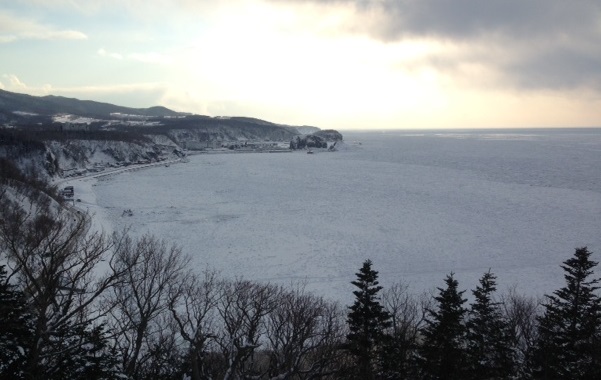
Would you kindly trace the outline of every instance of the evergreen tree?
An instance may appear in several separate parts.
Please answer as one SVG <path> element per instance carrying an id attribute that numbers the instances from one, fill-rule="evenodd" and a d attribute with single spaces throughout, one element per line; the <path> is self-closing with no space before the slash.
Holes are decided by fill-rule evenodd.
<path id="1" fill-rule="evenodd" d="M 467 372 L 466 377 L 474 380 L 508 378 L 513 374 L 515 366 L 515 359 L 511 334 L 507 321 L 503 316 L 499 307 L 500 303 L 493 301 L 492 295 L 496 290 L 496 276 L 489 271 L 479 279 L 479 286 L 472 292 L 475 299 L 470 308 L 468 321 L 466 325 L 467 329 Z"/>
<path id="2" fill-rule="evenodd" d="M 25 370 L 27 355 L 32 342 L 31 317 L 26 306 L 24 295 L 13 286 L 7 283 L 7 273 L 3 264 L 0 268 L 0 379 L 24 379 L 26 375 Z"/>
<path id="3" fill-rule="evenodd" d="M 51 380 L 106 380 L 121 379 L 125 377 L 120 369 L 117 353 L 109 347 L 109 339 L 102 325 L 94 327 L 85 327 L 69 323 L 59 328 L 53 333 L 54 339 L 48 344 L 44 353 L 46 357 L 39 366 L 39 373 L 44 373 L 44 379 Z"/>
<path id="4" fill-rule="evenodd" d="M 366 260 L 357 275 L 357 280 L 350 282 L 359 289 L 352 292 L 355 296 L 354 304 L 350 306 L 347 321 L 350 332 L 347 336 L 349 352 L 357 359 L 355 376 L 366 380 L 373 379 L 378 371 L 379 352 L 385 335 L 384 330 L 390 326 L 390 316 L 380 303 L 378 294 L 382 288 L 378 281 L 378 272 L 372 269 L 372 261 Z"/>
<path id="5" fill-rule="evenodd" d="M 591 279 L 593 269 L 598 263 L 590 259 L 591 252 L 585 247 L 576 249 L 573 257 L 565 261 L 561 267 L 565 272 L 566 286 L 555 291 L 553 295 L 546 295 L 547 301 L 544 305 L 545 312 L 539 319 L 539 338 L 535 349 L 534 360 L 534 375 L 539 378 L 568 379 L 601 379 L 601 299 L 597 294 L 599 278 Z"/>
<path id="6" fill-rule="evenodd" d="M 467 301 L 461 297 L 465 291 L 458 292 L 458 282 L 453 277 L 453 272 L 445 278 L 446 288 L 438 288 L 440 294 L 434 298 L 438 305 L 438 310 L 427 309 L 428 318 L 422 332 L 424 340 L 419 353 L 418 361 L 425 379 L 461 379 L 465 377 L 465 358 L 466 350 L 465 345 L 466 329 L 464 321 L 466 310 L 462 305 Z"/>

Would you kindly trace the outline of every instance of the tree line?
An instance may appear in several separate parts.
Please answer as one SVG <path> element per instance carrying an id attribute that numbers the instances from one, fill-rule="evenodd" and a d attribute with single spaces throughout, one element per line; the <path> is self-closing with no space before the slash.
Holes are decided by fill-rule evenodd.
<path id="1" fill-rule="evenodd" d="M 489 271 L 483 274 L 476 289 L 472 290 L 473 300 L 469 305 L 452 272 L 444 279 L 445 286 L 437 288 L 437 293 L 416 308 L 415 302 L 394 288 L 378 296 L 383 287 L 378 285 L 377 274 L 369 260 L 364 263 L 353 284 L 358 288 L 354 293 L 356 299 L 347 317 L 349 331 L 346 344 L 350 353 L 356 358 L 355 378 L 369 379 L 601 379 L 601 301 L 598 294 L 599 278 L 594 278 L 593 268 L 599 263 L 591 260 L 591 252 L 585 247 L 575 249 L 574 255 L 562 264 L 566 285 L 539 302 L 519 295 L 514 291 L 499 298 L 495 296 L 497 285 L 495 275 Z"/>
<path id="2" fill-rule="evenodd" d="M 575 254 L 563 263 L 566 285 L 539 301 L 512 291 L 498 297 L 496 277 L 490 270 L 482 275 L 469 304 L 452 272 L 433 294 L 413 295 L 401 281 L 384 290 L 371 261 L 365 260 L 352 282 L 354 302 L 346 307 L 306 291 L 301 285 L 286 287 L 237 279 L 224 279 L 211 270 L 193 271 L 189 265 L 191 259 L 177 246 L 150 235 L 134 238 L 125 231 L 110 235 L 91 229 L 90 216 L 42 195 L 34 197 L 13 184 L 0 187 L 0 357 L 0 379 L 392 379 L 601 379 L 601 305 L 591 252 L 585 247 L 575 249 Z"/>

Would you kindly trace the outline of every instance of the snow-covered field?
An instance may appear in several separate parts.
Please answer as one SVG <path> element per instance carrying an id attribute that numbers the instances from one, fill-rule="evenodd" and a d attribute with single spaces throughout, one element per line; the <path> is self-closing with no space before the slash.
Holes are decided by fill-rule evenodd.
<path id="1" fill-rule="evenodd" d="M 286 284 L 302 281 L 314 292 L 347 304 L 352 297 L 350 282 L 365 259 L 371 258 L 384 286 L 400 281 L 408 282 L 415 293 L 442 286 L 445 275 L 454 271 L 462 289 L 472 289 L 479 277 L 490 268 L 497 274 L 500 291 L 516 284 L 520 292 L 532 295 L 548 294 L 564 283 L 560 263 L 570 257 L 576 247 L 588 246 L 601 261 L 601 129 L 570 131 L 535 130 L 531 131 L 343 133 L 347 144 L 338 152 L 269 154 L 265 153 L 195 155 L 188 162 L 99 178 L 72 181 L 81 206 L 96 214 L 96 221 L 115 231 L 130 225 L 132 234 L 149 232 L 177 244 L 194 258 L 190 264 L 200 270 L 208 266 L 218 270 L 225 276 Z M 133 216 L 123 216 L 125 209 L 132 209 Z"/>

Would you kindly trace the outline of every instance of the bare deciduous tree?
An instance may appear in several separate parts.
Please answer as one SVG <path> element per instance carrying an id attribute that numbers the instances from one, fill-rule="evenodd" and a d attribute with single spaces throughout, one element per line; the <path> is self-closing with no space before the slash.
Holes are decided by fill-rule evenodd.
<path id="1" fill-rule="evenodd" d="M 412 356 L 416 350 L 420 334 L 420 330 L 423 326 L 426 318 L 426 310 L 432 307 L 433 299 L 431 295 L 425 294 L 418 297 L 408 292 L 409 286 L 404 283 L 400 282 L 394 284 L 383 292 L 382 297 L 382 303 L 385 309 L 391 316 L 391 326 L 388 333 L 388 341 L 383 354 L 384 366 L 384 370 L 389 374 L 394 373 L 401 378 L 407 378 L 411 369 L 412 363 Z"/>
<path id="2" fill-rule="evenodd" d="M 268 342 L 269 362 L 267 373 L 267 378 L 280 380 L 293 378 L 304 379 L 326 377 L 337 371 L 341 352 L 338 347 L 345 337 L 345 333 L 342 312 L 336 304 L 327 303 L 324 299 L 305 292 L 301 286 L 289 291 L 283 291 L 279 294 L 277 306 L 266 318 L 266 338 Z"/>
<path id="3" fill-rule="evenodd" d="M 110 316 L 108 323 L 115 335 L 115 345 L 121 356 L 125 373 L 134 379 L 142 376 L 141 369 L 149 366 L 147 361 L 158 354 L 148 355 L 153 349 L 152 343 L 158 340 L 165 326 L 165 314 L 169 314 L 169 299 L 173 289 L 181 288 L 181 281 L 186 278 L 189 259 L 183 255 L 179 247 L 173 245 L 169 246 L 163 241 L 149 235 L 145 235 L 136 241 L 129 237 L 116 236 L 122 243 L 116 253 L 115 270 L 123 275 L 123 280 L 120 286 L 112 288 L 112 292 L 103 300 Z"/>
<path id="4" fill-rule="evenodd" d="M 214 272 L 206 272 L 201 276 L 192 276 L 178 289 L 174 288 L 169 307 L 176 323 L 182 340 L 186 342 L 192 380 L 207 378 L 245 379 L 299 379 L 320 378 L 333 374 L 337 369 L 341 352 L 338 347 L 345 334 L 342 312 L 338 306 L 306 292 L 300 286 L 289 291 L 277 286 L 266 284 L 258 284 L 242 280 L 218 282 Z"/>
<path id="5" fill-rule="evenodd" d="M 522 295 L 518 293 L 515 287 L 511 287 L 508 292 L 501 297 L 501 305 L 513 336 L 518 361 L 519 361 L 522 368 L 528 365 L 526 361 L 538 335 L 538 329 L 537 316 L 540 314 L 541 304 L 540 300 Z"/>
<path id="6" fill-rule="evenodd" d="M 42 195 L 32 197 L 8 190 L 3 192 L 0 203 L 0 248 L 7 261 L 13 280 L 25 294 L 33 316 L 33 346 L 29 351 L 27 370 L 32 378 L 51 377 L 54 371 L 60 371 L 61 359 L 73 354 L 86 343 L 81 334 L 67 339 L 65 335 L 84 331 L 102 315 L 95 303 L 101 295 L 119 281 L 121 273 L 113 267 L 112 244 L 103 233 L 89 230 L 89 216 L 61 205 Z M 60 345 L 54 344 L 59 340 L 63 340 Z"/>
<path id="7" fill-rule="evenodd" d="M 221 325 L 219 334 L 215 341 L 222 357 L 225 362 L 225 369 L 223 378 L 227 380 L 241 378 L 255 377 L 260 371 L 255 362 L 257 349 L 261 346 L 261 339 L 264 333 L 264 318 L 276 308 L 280 288 L 270 285 L 257 284 L 244 280 L 235 280 L 237 281 L 224 283 L 222 287 L 222 293 L 217 307 Z"/>
<path id="8" fill-rule="evenodd" d="M 139 360 L 140 364 L 135 375 L 137 379 L 150 380 L 159 380 L 182 379 L 184 372 L 184 365 L 185 355 L 178 332 L 178 328 L 171 314 L 167 313 L 161 313 L 153 325 L 158 328 L 144 338 L 144 349 L 141 353 Z"/>
<path id="9" fill-rule="evenodd" d="M 407 291 L 409 287 L 406 283 L 395 283 L 383 292 L 382 297 L 382 303 L 386 310 L 391 314 L 392 324 L 391 329 L 393 334 L 401 337 L 406 341 L 414 342 L 417 338 L 419 330 L 425 319 L 425 310 L 429 305 L 425 303 L 432 303 L 431 297 L 425 295 L 421 297 L 417 297 Z"/>
<path id="10" fill-rule="evenodd" d="M 207 356 L 212 348 L 211 344 L 217 336 L 216 331 L 217 305 L 222 294 L 220 287 L 224 285 L 217 280 L 215 272 L 206 271 L 201 275 L 190 275 L 187 280 L 181 282 L 181 288 L 173 288 L 169 303 L 169 307 L 181 338 L 187 345 L 187 357 L 190 362 L 192 380 L 211 378 L 211 371 Z"/>

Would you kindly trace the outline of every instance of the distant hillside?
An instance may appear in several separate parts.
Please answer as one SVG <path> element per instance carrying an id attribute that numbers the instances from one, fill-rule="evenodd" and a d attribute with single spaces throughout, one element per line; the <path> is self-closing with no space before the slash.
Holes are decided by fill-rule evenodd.
<path id="1" fill-rule="evenodd" d="M 214 117 L 177 112 L 161 106 L 146 108 L 130 108 L 107 103 L 48 95 L 40 97 L 0 90 L 0 160 L 10 161 L 22 171 L 36 171 L 46 176 L 66 176 L 98 170 L 105 167 L 164 161 L 185 155 L 184 150 L 229 149 L 262 150 L 266 147 L 284 146 L 301 135 L 321 132 L 320 128 L 305 126 L 299 127 L 284 125 L 249 117 Z M 335 141 L 343 138 L 329 132 L 319 138 L 320 146 L 327 146 L 326 141 Z"/>
<path id="2" fill-rule="evenodd" d="M 200 128 L 210 135 L 220 140 L 237 140 L 236 136 L 240 135 L 242 139 L 258 139 L 285 140 L 299 134 L 318 131 L 318 127 L 299 127 L 283 125 L 248 117 L 214 117 L 177 112 L 161 106 L 156 106 L 148 108 L 130 108 L 107 103 L 51 95 L 45 96 L 35 96 L 16 93 L 0 90 L 0 124 L 22 127 L 40 126 L 49 128 L 56 123 L 56 115 L 69 115 L 94 119 L 87 122 L 97 128 L 110 125 L 111 129 L 123 129 L 133 125 L 137 127 L 161 127 L 152 129 L 146 129 L 143 133 L 155 133 L 159 129 L 162 133 L 174 129 L 196 129 Z"/>
<path id="3" fill-rule="evenodd" d="M 33 113 L 40 115 L 73 114 L 82 116 L 102 118 L 108 118 L 113 113 L 133 114 L 136 115 L 156 117 L 165 116 L 176 116 L 181 114 L 164 107 L 138 108 L 134 108 L 119 106 L 107 103 L 50 95 L 41 97 L 15 93 L 0 90 L 0 110 L 4 113 L 18 111 L 18 112 Z"/>

